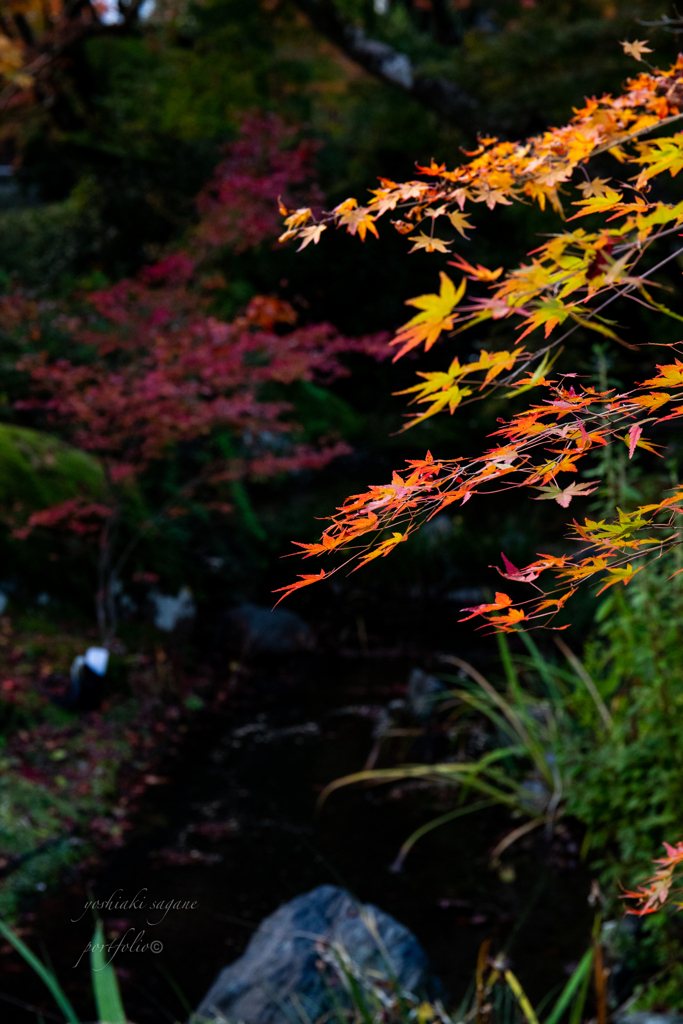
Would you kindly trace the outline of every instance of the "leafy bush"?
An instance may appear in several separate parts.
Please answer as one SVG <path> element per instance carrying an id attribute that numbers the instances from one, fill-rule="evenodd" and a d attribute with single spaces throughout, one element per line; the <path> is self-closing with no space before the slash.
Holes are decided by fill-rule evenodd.
<path id="1" fill-rule="evenodd" d="M 0 283 L 8 284 L 12 280 L 20 277 L 22 285 L 42 294 L 66 291 L 75 284 L 75 275 L 96 258 L 103 241 L 103 229 L 99 217 L 97 188 L 90 179 L 84 179 L 72 192 L 71 196 L 62 202 L 18 208 L 0 211 Z"/>

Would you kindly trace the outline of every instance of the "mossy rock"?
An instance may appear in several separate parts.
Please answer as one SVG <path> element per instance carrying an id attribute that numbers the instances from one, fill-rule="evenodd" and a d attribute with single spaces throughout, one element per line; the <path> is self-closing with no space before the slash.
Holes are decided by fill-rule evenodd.
<path id="1" fill-rule="evenodd" d="M 18 502 L 31 508 L 45 508 L 77 496 L 97 497 L 103 490 L 104 478 L 102 467 L 92 456 L 70 446 L 51 434 L 12 425 L 0 424 L 0 506 L 13 505 Z"/>

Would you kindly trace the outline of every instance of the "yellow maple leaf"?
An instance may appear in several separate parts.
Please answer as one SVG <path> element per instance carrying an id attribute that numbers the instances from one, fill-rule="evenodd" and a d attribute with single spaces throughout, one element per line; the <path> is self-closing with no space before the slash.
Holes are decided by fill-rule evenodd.
<path id="1" fill-rule="evenodd" d="M 563 323 L 571 313 L 570 309 L 557 299 L 550 298 L 540 304 L 536 310 L 525 320 L 521 326 L 526 326 L 526 330 L 518 337 L 520 341 L 539 326 L 545 325 L 545 337 L 547 338 L 556 325 Z"/>
<path id="2" fill-rule="evenodd" d="M 338 223 L 346 226 L 347 232 L 353 235 L 358 234 L 363 242 L 369 229 L 378 238 L 378 233 L 374 223 L 374 218 L 366 207 L 356 207 L 356 200 L 347 200 L 336 209 L 337 215 Z"/>
<path id="3" fill-rule="evenodd" d="M 407 300 L 405 305 L 410 305 L 422 311 L 401 327 L 390 344 L 395 345 L 399 344 L 403 346 L 394 358 L 394 361 L 424 341 L 426 352 L 430 349 L 443 331 L 452 329 L 455 317 L 452 312 L 465 294 L 466 282 L 464 278 L 457 290 L 449 277 L 444 272 L 440 272 L 441 286 L 439 294 L 427 294 Z"/>
<path id="4" fill-rule="evenodd" d="M 428 235 L 421 231 L 417 236 L 409 236 L 409 240 L 416 243 L 410 251 L 412 253 L 423 248 L 428 254 L 435 251 L 443 253 L 449 253 L 448 245 L 452 244 L 438 238 L 428 236 Z"/>
<path id="5" fill-rule="evenodd" d="M 678 132 L 675 136 L 656 140 L 639 146 L 641 154 L 635 162 L 647 165 L 640 173 L 636 182 L 636 188 L 642 188 L 649 179 L 659 175 L 668 170 L 672 177 L 676 176 L 683 167 L 683 134 Z"/>
<path id="6" fill-rule="evenodd" d="M 611 189 L 606 189 L 601 195 L 579 201 L 571 205 L 584 206 L 582 210 L 568 220 L 573 220 L 594 213 L 603 213 L 612 209 L 623 200 L 622 194 Z"/>
<path id="7" fill-rule="evenodd" d="M 648 47 L 647 42 L 636 40 L 634 42 L 620 41 L 620 45 L 622 46 L 624 53 L 633 57 L 636 61 L 641 62 L 643 53 L 653 53 L 652 49 Z"/>
<path id="8" fill-rule="evenodd" d="M 299 208 L 286 217 L 284 222 L 288 229 L 297 228 L 303 224 L 312 216 L 312 212 L 310 208 Z M 280 205 L 280 212 L 287 212 L 286 208 Z"/>
<path id="9" fill-rule="evenodd" d="M 465 233 L 465 229 L 473 229 L 473 225 L 468 221 L 466 215 L 457 211 L 451 211 L 448 215 L 451 224 L 456 231 L 463 237 L 467 239 L 468 237 Z"/>
<path id="10" fill-rule="evenodd" d="M 513 367 L 518 355 L 525 350 L 521 347 L 511 352 L 506 350 L 495 352 L 491 352 L 484 350 L 480 350 L 480 357 L 478 361 L 467 364 L 464 368 L 465 372 L 469 373 L 481 369 L 487 370 L 486 376 L 482 385 L 482 388 L 498 376 L 502 370 L 509 370 Z"/>
<path id="11" fill-rule="evenodd" d="M 297 235 L 303 240 L 297 251 L 300 251 L 312 242 L 317 245 L 320 239 L 321 234 L 326 228 L 325 224 L 309 225 L 301 229 Z"/>
<path id="12" fill-rule="evenodd" d="M 379 557 L 386 557 L 398 544 L 407 540 L 410 532 L 409 528 L 405 533 L 397 532 L 393 532 L 390 538 L 382 542 L 376 547 L 368 553 L 362 556 L 356 569 Z"/>
<path id="13" fill-rule="evenodd" d="M 463 399 L 472 394 L 472 389 L 467 387 L 462 388 L 454 383 L 451 387 L 436 394 L 427 394 L 421 398 L 413 399 L 419 403 L 432 402 L 426 412 L 417 414 L 405 423 L 399 432 L 402 432 L 413 427 L 440 412 L 448 405 L 451 416 Z M 431 381 L 425 385 L 425 391 L 429 388 Z M 414 388 L 405 390 L 416 390 L 422 386 L 418 385 Z"/>
<path id="14" fill-rule="evenodd" d="M 493 210 L 496 204 L 512 205 L 512 201 L 507 196 L 505 191 L 501 189 L 489 188 L 481 190 L 478 194 L 473 195 L 472 201 L 476 203 L 485 202 L 489 210 Z"/>
<path id="15" fill-rule="evenodd" d="M 603 197 L 609 192 L 608 183 L 611 179 L 602 179 L 598 177 L 588 181 L 581 183 L 576 187 L 583 192 L 584 199 L 595 197 Z"/>
<path id="16" fill-rule="evenodd" d="M 620 582 L 627 585 L 636 573 L 640 571 L 645 567 L 642 565 L 634 569 L 632 563 L 628 563 L 625 567 L 608 567 L 608 576 L 601 578 L 600 582 L 605 584 L 597 593 L 598 596 L 610 587 Z"/>

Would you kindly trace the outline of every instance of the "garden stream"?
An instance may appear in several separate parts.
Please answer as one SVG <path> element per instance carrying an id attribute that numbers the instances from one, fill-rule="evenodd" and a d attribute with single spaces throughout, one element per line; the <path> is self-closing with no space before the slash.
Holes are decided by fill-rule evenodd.
<path id="1" fill-rule="evenodd" d="M 86 948 L 93 931 L 93 915 L 84 905 L 89 898 L 111 902 L 101 912 L 108 935 L 136 937 L 137 947 L 114 957 L 129 1018 L 139 1024 L 184 1020 L 189 1006 L 196 1006 L 219 970 L 242 953 L 258 923 L 283 902 L 322 883 L 338 884 L 395 916 L 415 932 L 454 1001 L 459 1001 L 471 980 L 480 942 L 491 937 L 494 951 L 504 947 L 535 1000 L 563 981 L 587 946 L 592 915 L 586 899 L 591 880 L 577 861 L 577 837 L 567 824 L 551 839 L 541 829 L 509 850 L 503 871 L 489 868 L 490 848 L 516 824 L 496 806 L 431 831 L 410 853 L 401 874 L 389 870 L 403 841 L 415 828 L 453 806 L 454 792 L 429 790 L 414 782 L 374 787 L 355 786 L 333 793 L 319 813 L 314 806 L 323 785 L 343 774 L 362 769 L 372 752 L 377 721 L 406 700 L 406 682 L 414 665 L 430 668 L 429 661 L 389 651 L 373 656 L 360 652 L 333 657 L 316 653 L 255 662 L 242 671 L 221 712 L 200 712 L 179 756 L 160 766 L 163 783 L 148 789 L 124 847 L 109 854 L 96 867 L 39 900 L 22 922 L 25 940 L 48 957 L 82 1020 L 94 1019 Z M 48 993 L 31 971 L 8 946 L 0 957 L 1 1015 L 6 1024 L 22 1024 L 38 1018 L 27 1006 L 43 1008 L 46 1021 L 61 1019 Z M 444 740 L 437 730 L 416 738 L 414 717 L 404 736 L 384 741 L 379 765 L 392 753 L 427 762 L 444 755 Z M 136 910 L 129 905 L 136 897 L 145 907 Z M 173 907 L 150 912 L 152 903 Z"/>

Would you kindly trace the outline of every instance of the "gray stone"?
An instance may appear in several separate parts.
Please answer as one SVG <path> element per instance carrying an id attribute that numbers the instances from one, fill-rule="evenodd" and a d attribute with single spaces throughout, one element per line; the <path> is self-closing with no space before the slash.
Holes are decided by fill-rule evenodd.
<path id="1" fill-rule="evenodd" d="M 196 616 L 196 609 L 191 590 L 187 587 L 182 587 L 178 592 L 177 596 L 162 594 L 157 589 L 150 590 L 148 597 L 153 609 L 154 623 L 157 628 L 165 632 L 173 632 L 182 623 L 189 623 Z"/>
<path id="2" fill-rule="evenodd" d="M 355 964 L 364 971 L 369 968 L 378 971 L 387 978 L 396 977 L 402 988 L 420 995 L 438 991 L 438 984 L 430 973 L 427 957 L 413 934 L 388 914 L 371 905 L 360 905 L 346 890 L 330 885 L 323 885 L 285 904 L 262 922 L 242 957 L 221 971 L 195 1013 L 194 1020 L 241 1022 L 245 1024 L 298 1024 L 307 1017 L 312 1023 L 333 1007 L 329 991 L 329 968 L 327 972 L 328 984 L 320 967 L 320 949 L 332 944 L 340 944 Z M 374 917 L 378 932 L 390 961 L 390 967 L 362 916 L 366 911 Z M 337 986 L 338 997 L 344 1002 L 344 993 Z"/>
<path id="3" fill-rule="evenodd" d="M 443 691 L 444 687 L 440 680 L 416 667 L 411 671 L 408 682 L 408 698 L 411 709 L 417 718 L 427 718 L 433 712 L 437 695 Z"/>
<path id="4" fill-rule="evenodd" d="M 293 612 L 280 608 L 270 609 L 247 603 L 229 612 L 229 619 L 233 632 L 241 643 L 242 655 L 275 654 L 291 653 L 309 650 L 315 646 L 314 634 L 308 624 Z"/>

